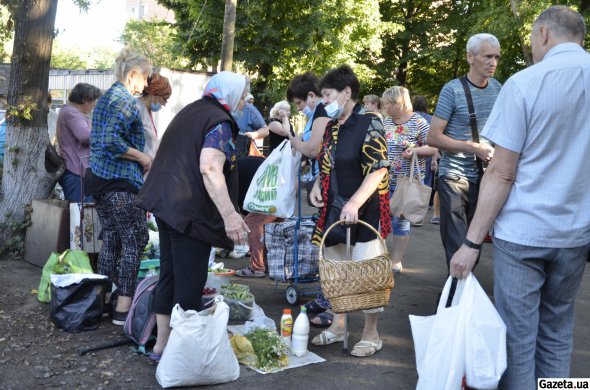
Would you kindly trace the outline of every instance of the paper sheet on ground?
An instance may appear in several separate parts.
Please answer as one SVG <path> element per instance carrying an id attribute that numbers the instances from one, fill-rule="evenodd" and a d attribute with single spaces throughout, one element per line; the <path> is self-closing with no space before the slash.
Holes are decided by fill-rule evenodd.
<path id="1" fill-rule="evenodd" d="M 278 368 L 270 372 L 262 371 L 254 367 L 248 366 L 247 367 L 260 373 L 265 374 L 274 373 L 289 369 L 303 366 L 311 364 L 320 363 L 326 361 L 326 360 L 319 356 L 309 351 L 303 356 L 299 357 L 289 354 L 289 364 L 285 367 Z M 243 334 L 244 325 L 231 325 L 227 327 L 227 330 L 234 334 L 241 335 Z"/>

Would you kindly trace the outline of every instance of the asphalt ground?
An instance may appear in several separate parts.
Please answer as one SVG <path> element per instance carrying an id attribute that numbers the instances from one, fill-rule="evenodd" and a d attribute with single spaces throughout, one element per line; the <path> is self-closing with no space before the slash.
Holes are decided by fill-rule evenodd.
<path id="1" fill-rule="evenodd" d="M 70 334 L 56 329 L 48 319 L 49 306 L 38 303 L 31 291 L 37 287 L 42 270 L 21 260 L 5 259 L 0 262 L 0 389 L 37 388 L 93 388 L 98 389 L 159 388 L 155 375 L 156 366 L 144 356 L 135 354 L 124 346 L 78 356 L 78 348 L 95 346 L 122 338 L 121 329 L 104 319 L 97 331 Z M 378 326 L 384 349 L 369 358 L 343 356 L 341 343 L 320 347 L 309 345 L 309 350 L 324 358 L 326 362 L 288 370 L 275 374 L 263 375 L 242 366 L 240 378 L 236 381 L 212 387 L 218 389 L 398 389 L 414 389 L 417 381 L 413 343 L 408 315 L 432 315 L 435 310 L 437 297 L 446 279 L 447 271 L 437 225 L 430 224 L 430 212 L 423 227 L 413 227 L 402 274 L 396 277 L 389 305 L 380 316 Z M 575 337 L 571 377 L 590 377 L 590 341 L 588 327 L 590 320 L 590 275 L 586 270 L 576 303 Z M 269 317 L 278 322 L 284 308 L 290 307 L 285 298 L 285 289 L 289 284 L 277 284 L 268 278 L 248 279 L 235 277 L 234 282 L 250 285 L 258 303 Z M 474 273 L 486 292 L 491 296 L 493 280 L 491 244 L 484 244 L 481 260 Z M 363 325 L 363 313 L 351 313 L 349 328 L 349 349 L 359 340 Z M 219 259 L 228 267 L 238 269 L 246 266 L 250 258 L 232 259 Z M 317 283 L 298 285 L 313 294 L 304 297 L 303 301 L 311 299 L 318 287 Z M 320 329 L 312 328 L 310 338 L 319 333 Z M 391 236 L 387 241 L 391 250 Z M 294 307 L 294 318 L 299 311 Z"/>

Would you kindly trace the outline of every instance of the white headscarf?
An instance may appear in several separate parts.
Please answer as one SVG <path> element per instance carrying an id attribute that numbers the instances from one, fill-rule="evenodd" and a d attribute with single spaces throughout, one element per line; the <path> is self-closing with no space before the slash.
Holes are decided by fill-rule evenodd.
<path id="1" fill-rule="evenodd" d="M 213 97 L 231 113 L 236 111 L 240 100 L 245 90 L 246 84 L 246 76 L 227 71 L 223 71 L 211 77 L 204 90 L 203 96 L 209 96 Z"/>

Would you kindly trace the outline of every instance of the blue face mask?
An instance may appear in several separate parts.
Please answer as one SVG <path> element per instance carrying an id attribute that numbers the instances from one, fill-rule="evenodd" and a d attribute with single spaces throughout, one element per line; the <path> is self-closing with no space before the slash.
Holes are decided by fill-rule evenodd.
<path id="1" fill-rule="evenodd" d="M 152 112 L 156 112 L 160 110 L 162 108 L 162 104 L 160 103 L 152 103 L 151 102 L 150 109 Z"/>
<path id="2" fill-rule="evenodd" d="M 342 91 L 337 98 L 332 102 L 324 107 L 326 111 L 326 113 L 331 119 L 335 120 L 339 119 L 342 113 L 344 106 L 344 104 L 341 106 L 338 105 L 338 100 L 342 93 Z"/>
<path id="3" fill-rule="evenodd" d="M 312 114 L 313 114 L 314 110 L 313 110 L 306 105 L 304 109 L 302 111 L 304 115 L 306 115 L 307 118 L 311 118 Z"/>

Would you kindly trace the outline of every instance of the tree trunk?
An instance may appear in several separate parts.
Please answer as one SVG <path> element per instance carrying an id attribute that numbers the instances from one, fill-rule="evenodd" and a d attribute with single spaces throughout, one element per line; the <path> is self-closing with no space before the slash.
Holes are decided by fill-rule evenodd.
<path id="1" fill-rule="evenodd" d="M 14 15 L 15 19 L 15 33 L 11 71 L 8 88 L 8 104 L 10 112 L 7 129 L 0 203 L 0 252 L 3 245 L 23 233 L 21 225 L 25 218 L 25 206 L 35 199 L 43 199 L 49 196 L 64 168 L 62 162 L 52 167 L 46 167 L 46 155 L 53 151 L 49 141 L 47 126 L 48 105 L 47 100 L 49 70 L 57 4 L 57 0 L 22 0 L 19 4 Z"/>
<path id="2" fill-rule="evenodd" d="M 401 53 L 400 58 L 400 63 L 397 69 L 396 79 L 399 81 L 399 85 L 404 86 L 406 85 L 408 62 L 409 51 L 411 38 L 413 34 L 408 33 L 411 28 L 411 23 L 415 13 L 415 8 L 413 0 L 409 0 L 407 3 L 407 11 L 404 17 L 404 29 L 406 33 L 403 37 Z"/>
<path id="3" fill-rule="evenodd" d="M 533 64 L 532 54 L 531 53 L 530 46 L 525 43 L 524 36 L 523 38 L 519 33 L 518 36 L 524 58 L 528 67 Z M 519 27 L 522 27 L 523 23 L 519 12 L 520 0 L 510 0 L 511 10 L 514 17 Z"/>
<path id="4" fill-rule="evenodd" d="M 222 42 L 221 65 L 221 71 L 232 71 L 233 56 L 235 33 L 235 26 L 236 14 L 237 0 L 225 0 L 224 24 Z"/>

